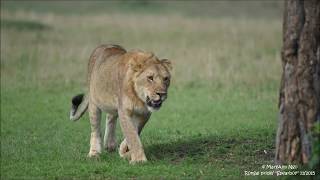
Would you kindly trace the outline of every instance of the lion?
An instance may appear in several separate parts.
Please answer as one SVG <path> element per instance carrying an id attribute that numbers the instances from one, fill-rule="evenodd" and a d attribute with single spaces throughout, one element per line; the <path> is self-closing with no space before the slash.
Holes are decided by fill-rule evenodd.
<path id="1" fill-rule="evenodd" d="M 102 150 L 102 144 L 100 134 L 100 129 L 101 113 L 104 112 L 108 113 L 103 143 L 103 148 L 108 151 L 114 151 L 116 148 L 116 134 L 115 136 L 117 118 L 119 117 L 120 125 L 125 138 L 121 143 L 119 149 L 119 156 L 129 159 L 130 163 L 146 162 L 147 160 L 140 138 L 141 131 L 153 112 L 159 110 L 165 100 L 167 99 L 171 76 L 172 65 L 168 59 L 159 59 L 152 53 L 139 50 L 135 50 L 127 51 L 122 47 L 118 45 L 99 45 L 93 52 L 89 60 L 87 81 L 88 89 L 86 94 L 80 94 L 72 98 L 72 105 L 70 113 L 70 119 L 74 121 L 78 120 L 88 109 L 91 128 L 90 149 L 87 157 L 99 157 Z"/>

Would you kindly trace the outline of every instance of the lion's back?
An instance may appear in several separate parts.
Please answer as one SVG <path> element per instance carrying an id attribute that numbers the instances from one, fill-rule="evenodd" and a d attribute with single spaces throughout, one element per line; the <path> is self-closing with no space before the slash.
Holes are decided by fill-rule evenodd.
<path id="1" fill-rule="evenodd" d="M 88 84 L 90 84 L 91 75 L 94 67 L 97 62 L 97 60 L 99 57 L 103 57 L 101 59 L 105 61 L 109 59 L 112 55 L 113 56 L 126 53 L 126 50 L 122 47 L 118 45 L 104 44 L 99 46 L 93 51 L 93 52 L 90 57 L 88 64 Z M 102 63 L 101 61 L 100 63 Z"/>

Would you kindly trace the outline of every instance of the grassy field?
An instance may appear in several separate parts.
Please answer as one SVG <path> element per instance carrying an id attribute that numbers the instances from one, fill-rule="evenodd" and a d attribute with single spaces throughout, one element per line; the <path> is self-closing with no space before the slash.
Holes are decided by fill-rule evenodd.
<path id="1" fill-rule="evenodd" d="M 281 68 L 280 59 L 281 37 L 281 3 L 266 1 L 230 2 L 232 1 L 174 2 L 113 2 L 65 1 L 51 2 L 1 1 L 1 179 L 88 179 L 121 178 L 190 179 L 201 178 L 206 179 L 237 178 L 244 176 L 244 170 L 261 170 L 261 164 L 272 164 L 277 120 L 277 96 Z M 120 44 L 128 49 L 142 49 L 155 52 L 158 57 L 170 59 L 174 63 L 173 78 L 168 100 L 160 111 L 153 114 L 142 134 L 142 139 L 148 160 L 146 164 L 133 166 L 119 157 L 118 153 L 104 153 L 99 160 L 88 159 L 90 128 L 87 114 L 77 123 L 70 122 L 68 118 L 71 97 L 76 94 L 85 90 L 86 67 L 91 51 L 98 45 L 104 43 Z M 118 126 L 117 138 L 119 143 L 123 137 Z"/>

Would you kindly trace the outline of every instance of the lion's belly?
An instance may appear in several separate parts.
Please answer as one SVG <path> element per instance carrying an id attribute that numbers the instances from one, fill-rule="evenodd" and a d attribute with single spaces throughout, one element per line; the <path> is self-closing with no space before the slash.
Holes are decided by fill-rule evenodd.
<path id="1" fill-rule="evenodd" d="M 110 114 L 115 114 L 113 115 L 117 114 L 118 111 L 116 107 L 114 106 L 112 106 L 103 104 L 98 107 L 104 112 L 106 112 Z"/>
<path id="2" fill-rule="evenodd" d="M 118 105 L 116 96 L 115 96 L 114 92 L 113 92 L 109 90 L 109 91 L 103 88 L 94 88 L 90 90 L 92 103 L 93 103 L 101 110 L 105 112 L 113 114 L 117 113 L 117 109 Z"/>

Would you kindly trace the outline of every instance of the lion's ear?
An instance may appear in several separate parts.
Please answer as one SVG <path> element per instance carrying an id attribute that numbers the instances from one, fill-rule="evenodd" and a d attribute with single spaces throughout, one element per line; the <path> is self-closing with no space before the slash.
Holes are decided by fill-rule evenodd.
<path id="1" fill-rule="evenodd" d="M 162 63 L 168 70 L 172 70 L 172 65 L 171 61 L 170 61 L 167 59 L 162 59 L 161 61 L 161 65 Z"/>

